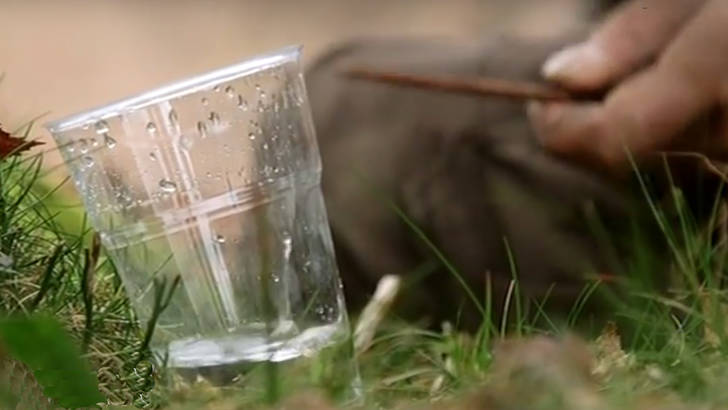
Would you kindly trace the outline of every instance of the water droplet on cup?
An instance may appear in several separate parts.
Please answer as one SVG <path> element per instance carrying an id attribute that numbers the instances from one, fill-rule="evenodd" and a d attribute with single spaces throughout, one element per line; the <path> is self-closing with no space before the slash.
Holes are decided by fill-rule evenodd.
<path id="1" fill-rule="evenodd" d="M 155 123 L 154 122 L 150 122 L 146 125 L 146 129 L 149 135 L 153 136 L 155 135 L 157 131 L 157 127 Z M 170 116 L 173 111 L 171 111 L 170 114 Z"/>
<path id="2" fill-rule="evenodd" d="M 171 126 L 176 127 L 178 124 L 179 119 L 176 110 L 172 109 L 169 111 L 168 118 Z"/>
<path id="3" fill-rule="evenodd" d="M 203 106 L 207 106 L 209 104 L 209 100 L 205 97 L 204 96 L 201 100 L 201 102 Z"/>
<path id="4" fill-rule="evenodd" d="M 225 243 L 226 239 L 224 236 L 217 234 L 214 239 L 216 241 L 214 242 L 221 243 L 219 244 Z"/>
<path id="5" fill-rule="evenodd" d="M 243 95 L 238 95 L 238 108 L 242 110 L 243 111 L 247 111 L 248 109 L 248 104 L 246 100 L 241 96 Z"/>
<path id="6" fill-rule="evenodd" d="M 100 120 L 96 122 L 95 127 L 96 133 L 100 135 L 104 134 L 109 132 L 109 127 L 108 123 L 104 120 Z"/>
<path id="7" fill-rule="evenodd" d="M 248 136 L 251 141 L 254 140 L 255 140 L 256 137 L 254 133 L 252 132 L 251 131 L 248 135 Z"/>
<path id="8" fill-rule="evenodd" d="M 92 157 L 88 156 L 83 156 L 81 160 L 86 167 L 90 167 L 94 165 L 94 160 Z"/>
<path id="9" fill-rule="evenodd" d="M 154 152 L 150 152 L 152 153 L 149 153 L 149 156 L 150 160 L 155 161 L 157 161 L 157 157 L 155 153 Z"/>
<path id="10" fill-rule="evenodd" d="M 162 191 L 168 193 L 172 193 L 176 191 L 177 189 L 177 185 L 173 182 L 167 179 L 161 179 L 159 182 L 159 186 Z"/>
<path id="11" fill-rule="evenodd" d="M 210 112 L 209 116 L 209 120 L 214 124 L 216 125 L 220 123 L 220 117 L 218 113 L 213 111 L 214 112 Z"/>
<path id="12" fill-rule="evenodd" d="M 109 149 L 113 149 L 117 144 L 117 141 L 108 134 L 104 134 L 104 143 Z"/>
<path id="13" fill-rule="evenodd" d="M 213 91 L 218 92 L 222 89 L 221 88 L 220 85 L 216 85 L 213 87 Z"/>
<path id="14" fill-rule="evenodd" d="M 85 139 L 80 139 L 78 142 L 79 147 L 79 151 L 82 153 L 87 153 L 88 151 L 88 141 Z"/>
<path id="15" fill-rule="evenodd" d="M 228 98 L 232 98 L 231 99 L 235 97 L 235 89 L 231 86 L 227 86 L 225 89 L 225 93 L 227 94 Z"/>
<path id="16" fill-rule="evenodd" d="M 200 120 L 197 124 L 197 129 L 199 134 L 201 138 L 206 138 L 207 136 L 207 127 L 205 123 L 201 121 Z"/>

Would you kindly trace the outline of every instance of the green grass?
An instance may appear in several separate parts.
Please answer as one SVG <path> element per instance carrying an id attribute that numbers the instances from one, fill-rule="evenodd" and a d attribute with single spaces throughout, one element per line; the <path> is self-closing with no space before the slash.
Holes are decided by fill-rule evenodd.
<path id="1" fill-rule="evenodd" d="M 45 187 L 39 179 L 43 171 L 41 155 L 27 156 L 10 156 L 0 161 L 0 252 L 4 262 L 0 267 L 0 312 L 5 316 L 18 316 L 42 313 L 58 318 L 71 333 L 96 371 L 102 392 L 113 403 L 148 402 L 152 379 L 127 365 L 148 354 L 140 345 L 143 335 L 128 305 L 121 282 L 110 261 L 93 249 L 89 250 L 88 227 L 85 218 L 74 219 L 72 226 L 68 217 L 48 205 L 56 200 L 54 196 L 60 186 Z M 58 222 L 64 218 L 65 227 Z"/>
<path id="2" fill-rule="evenodd" d="M 667 252 L 657 253 L 636 228 L 630 243 L 632 257 L 613 261 L 620 279 L 614 286 L 591 280 L 563 318 L 548 312 L 549 299 L 529 300 L 519 291 L 517 260 L 504 237 L 503 252 L 509 256 L 513 278 L 505 299 L 495 301 L 489 287 L 481 293 L 470 290 L 454 265 L 402 210 L 388 203 L 462 287 L 483 319 L 481 327 L 471 335 L 457 330 L 457 317 L 437 330 L 429 330 L 392 318 L 382 326 L 371 348 L 358 356 L 367 406 L 387 408 L 405 403 L 439 406 L 441 402 L 482 400 L 483 408 L 511 408 L 527 397 L 530 408 L 572 408 L 586 397 L 604 408 L 647 408 L 642 399 L 694 408 L 699 404 L 717 408 L 728 407 L 728 371 L 727 296 L 723 283 L 728 242 L 725 203 L 717 200 L 706 224 L 691 215 L 680 190 L 674 187 L 667 199 L 655 200 L 648 183 L 639 174 L 637 179 Z M 100 392 L 113 404 L 173 408 L 234 408 L 254 402 L 245 390 L 215 389 L 203 383 L 186 392 L 171 393 L 157 385 L 148 345 L 154 322 L 143 328 L 137 323 L 112 262 L 100 251 L 80 210 L 59 205 L 58 187 L 42 185 L 42 156 L 11 156 L 0 162 L 0 310 L 4 316 L 23 317 L 44 314 L 56 317 L 68 331 L 98 378 Z M 594 353 L 600 371 L 595 379 L 579 374 L 579 344 L 571 345 L 567 334 L 581 333 Z M 607 319 L 615 323 L 620 349 L 612 346 L 616 335 L 602 332 L 604 322 L 591 323 L 583 308 L 593 299 L 608 302 Z M 614 246 L 598 218 L 590 222 L 605 246 Z M 173 284 L 159 284 L 159 309 L 163 306 Z M 497 304 L 506 312 L 500 321 L 491 317 Z M 553 344 L 543 342 L 542 335 L 554 336 Z M 533 344 L 518 345 L 517 338 L 532 340 Z M 6 391 L 0 388 L 0 400 Z"/>

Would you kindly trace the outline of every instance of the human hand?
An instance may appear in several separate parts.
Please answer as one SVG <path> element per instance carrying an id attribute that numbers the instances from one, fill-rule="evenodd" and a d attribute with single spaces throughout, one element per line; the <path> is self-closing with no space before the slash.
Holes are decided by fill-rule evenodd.
<path id="1" fill-rule="evenodd" d="M 697 119 L 717 110 L 717 121 L 711 129 L 711 137 L 706 154 L 725 152 L 728 147 L 728 64 L 728 0 L 632 0 L 616 10 L 584 43 L 569 47 L 555 54 L 543 66 L 543 76 L 573 91 L 593 91 L 611 88 L 603 101 L 592 103 L 529 103 L 528 114 L 537 134 L 545 147 L 556 153 L 612 170 L 624 170 L 628 164 L 627 150 L 636 157 L 677 146 L 684 150 L 699 150 L 690 134 L 683 131 Z"/>

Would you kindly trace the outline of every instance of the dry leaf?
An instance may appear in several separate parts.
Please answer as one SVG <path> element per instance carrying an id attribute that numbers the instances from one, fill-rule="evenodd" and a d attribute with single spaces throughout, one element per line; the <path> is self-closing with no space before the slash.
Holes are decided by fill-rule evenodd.
<path id="1" fill-rule="evenodd" d="M 372 298 L 362 312 L 354 333 L 354 344 L 357 354 L 364 352 L 369 348 L 376 332 L 379 326 L 389 311 L 399 291 L 401 283 L 400 277 L 396 275 L 386 275 L 380 279 L 376 290 Z"/>
<path id="2" fill-rule="evenodd" d="M 614 371 L 628 368 L 635 364 L 634 357 L 625 352 L 622 348 L 620 336 L 615 322 L 608 322 L 600 335 L 596 340 L 594 344 L 596 356 L 596 363 L 592 370 L 592 374 L 601 377 L 609 377 Z"/>
<path id="3" fill-rule="evenodd" d="M 38 145 L 42 145 L 44 143 L 37 141 L 30 141 L 23 138 L 15 137 L 6 131 L 0 126 L 0 160 L 10 155 L 18 154 Z"/>

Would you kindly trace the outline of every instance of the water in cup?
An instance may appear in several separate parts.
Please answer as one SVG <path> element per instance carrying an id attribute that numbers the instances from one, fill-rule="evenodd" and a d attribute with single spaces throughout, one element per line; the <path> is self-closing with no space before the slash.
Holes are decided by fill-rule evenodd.
<path id="1" fill-rule="evenodd" d="M 320 185 L 321 165 L 296 47 L 290 48 L 185 81 L 48 125 L 58 142 L 89 215 L 122 279 L 134 309 L 142 321 L 157 320 L 151 347 L 165 357 L 168 366 L 185 379 L 205 378 L 214 383 L 245 381 L 251 386 L 259 364 L 274 365 L 286 371 L 313 367 L 320 383 L 350 384 L 358 378 L 351 349 L 350 330 Z M 157 317 L 160 289 L 179 282 L 164 311 Z M 326 372 L 316 363 L 328 362 Z"/>

